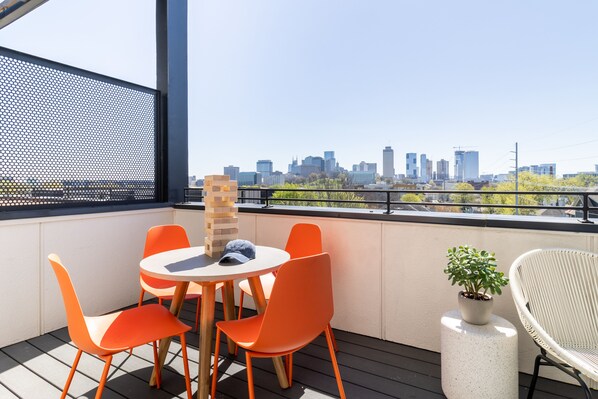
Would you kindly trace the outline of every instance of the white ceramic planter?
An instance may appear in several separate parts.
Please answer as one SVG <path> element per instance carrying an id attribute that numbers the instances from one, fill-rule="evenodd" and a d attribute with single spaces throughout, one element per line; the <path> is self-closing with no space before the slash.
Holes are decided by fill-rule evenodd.
<path id="1" fill-rule="evenodd" d="M 480 325 L 487 324 L 491 318 L 493 306 L 493 297 L 488 295 L 489 300 L 477 300 L 468 298 L 463 295 L 464 291 L 460 291 L 458 294 L 458 304 L 463 320 L 471 324 Z"/>

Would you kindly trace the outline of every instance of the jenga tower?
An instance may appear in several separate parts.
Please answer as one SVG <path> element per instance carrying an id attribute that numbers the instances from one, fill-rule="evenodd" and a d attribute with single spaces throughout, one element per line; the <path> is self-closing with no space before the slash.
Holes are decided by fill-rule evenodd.
<path id="1" fill-rule="evenodd" d="M 211 257 L 220 257 L 226 244 L 230 241 L 238 238 L 238 225 L 237 208 L 235 204 L 237 197 L 237 181 L 231 181 L 229 175 L 212 175 L 205 176 L 204 185 L 205 196 L 204 200 L 205 206 L 205 229 L 206 233 L 205 242 L 205 254 Z"/>

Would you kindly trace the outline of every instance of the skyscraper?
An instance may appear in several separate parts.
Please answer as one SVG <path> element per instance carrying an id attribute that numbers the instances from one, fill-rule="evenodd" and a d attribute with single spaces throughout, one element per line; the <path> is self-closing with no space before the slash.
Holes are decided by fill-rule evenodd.
<path id="1" fill-rule="evenodd" d="M 407 153 L 406 156 L 406 177 L 409 179 L 417 179 L 418 177 L 417 157 L 417 153 Z"/>
<path id="2" fill-rule="evenodd" d="M 449 163 L 447 160 L 441 159 L 441 160 L 437 162 L 437 179 L 440 180 L 448 180 L 449 178 Z"/>
<path id="3" fill-rule="evenodd" d="M 386 146 L 383 151 L 383 172 L 382 177 L 387 178 L 393 178 L 395 174 L 394 165 L 394 151 L 390 146 Z"/>
<path id="4" fill-rule="evenodd" d="M 326 174 L 330 174 L 336 171 L 336 162 L 335 155 L 334 151 L 325 151 L 324 153 L 325 169 Z"/>
<path id="5" fill-rule="evenodd" d="M 427 158 L 426 154 L 421 154 L 420 157 L 420 176 L 421 180 L 425 182 L 429 180 L 431 177 L 431 173 L 429 176 L 427 173 Z"/>
<path id="6" fill-rule="evenodd" d="M 271 160 L 258 160 L 256 164 L 256 171 L 264 176 L 267 176 L 273 173 L 273 164 Z"/>
<path id="7" fill-rule="evenodd" d="M 479 151 L 466 151 L 464 155 L 464 180 L 475 180 L 479 179 Z"/>
<path id="8" fill-rule="evenodd" d="M 464 179 L 464 161 L 465 151 L 459 150 L 458 149 L 455 153 L 454 175 L 454 179 L 458 181 L 463 181 Z"/>
<path id="9" fill-rule="evenodd" d="M 476 180 L 479 179 L 479 155 L 478 151 L 468 151 L 457 150 L 455 153 L 455 180 L 460 181 Z"/>
<path id="10" fill-rule="evenodd" d="M 240 168 L 232 165 L 230 165 L 225 167 L 224 168 L 223 174 L 226 175 L 230 176 L 230 179 L 233 180 L 238 180 L 239 172 Z"/>

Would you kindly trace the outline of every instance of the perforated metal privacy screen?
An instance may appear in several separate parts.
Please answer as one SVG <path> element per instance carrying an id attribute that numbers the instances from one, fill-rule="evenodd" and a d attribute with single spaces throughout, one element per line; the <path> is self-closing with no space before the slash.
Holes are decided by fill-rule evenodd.
<path id="1" fill-rule="evenodd" d="M 51 207 L 64 207 L 157 201 L 157 174 L 158 101 L 159 97 L 156 91 L 22 54 L 0 47 L 0 210 L 8 210 Z"/>

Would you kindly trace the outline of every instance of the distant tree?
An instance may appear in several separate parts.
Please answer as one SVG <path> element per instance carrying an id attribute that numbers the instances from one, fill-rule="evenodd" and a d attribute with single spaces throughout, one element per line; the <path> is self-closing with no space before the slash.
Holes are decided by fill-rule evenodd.
<path id="1" fill-rule="evenodd" d="M 401 195 L 400 201 L 405 202 L 423 202 L 424 198 L 424 194 L 408 193 Z"/>
<path id="2" fill-rule="evenodd" d="M 352 192 L 328 192 L 308 191 L 311 189 L 340 189 L 340 181 L 333 179 L 324 179 L 321 181 L 308 185 L 307 187 L 303 187 L 293 184 L 286 183 L 282 186 L 273 187 L 273 188 L 292 189 L 301 189 L 298 191 L 276 191 L 272 197 L 274 204 L 284 205 L 299 206 L 332 207 L 357 208 L 366 208 L 366 204 L 360 203 L 328 202 L 329 201 L 364 201 L 363 197 L 359 196 Z"/>
<path id="3" fill-rule="evenodd" d="M 516 209 L 515 205 L 535 205 L 556 203 L 558 199 L 555 195 L 542 194 L 542 192 L 558 190 L 557 182 L 553 177 L 546 175 L 539 175 L 528 172 L 520 172 L 519 177 L 518 192 L 537 192 L 537 194 L 518 194 L 516 197 L 515 182 L 515 178 L 513 175 L 508 181 L 499 183 L 496 186 L 483 190 L 489 193 L 482 195 L 482 203 L 486 204 L 507 205 L 511 207 L 501 208 L 484 208 L 483 213 L 494 213 L 499 214 L 512 215 L 516 213 Z M 539 212 L 535 209 L 523 209 L 519 208 L 518 213 L 522 215 L 535 215 Z M 513 194 L 492 194 L 491 191 L 502 192 L 513 192 Z M 515 203 L 518 196 L 518 204 Z"/>
<path id="4" fill-rule="evenodd" d="M 473 204 L 476 198 L 475 194 L 461 193 L 455 193 L 450 195 L 450 201 L 454 203 L 469 204 Z M 455 191 L 474 191 L 474 187 L 470 184 L 465 182 L 461 182 L 456 184 L 454 188 Z M 472 205 L 465 205 L 461 207 L 461 212 L 472 212 Z"/>

